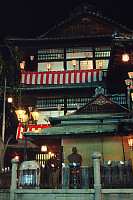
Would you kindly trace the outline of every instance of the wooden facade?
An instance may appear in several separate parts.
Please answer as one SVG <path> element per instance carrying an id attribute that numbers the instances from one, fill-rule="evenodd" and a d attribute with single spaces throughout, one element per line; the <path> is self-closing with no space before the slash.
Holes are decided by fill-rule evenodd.
<path id="1" fill-rule="evenodd" d="M 21 82 L 22 104 L 26 110 L 30 106 L 39 110 L 42 114 L 37 124 L 50 124 L 54 125 L 65 119 L 69 118 L 67 127 L 59 127 L 60 131 L 55 129 L 58 127 L 50 127 L 44 130 L 36 133 L 24 133 L 27 139 L 32 136 L 36 145 L 40 147 L 43 143 L 47 143 L 52 150 L 56 149 L 55 153 L 62 163 L 62 146 L 66 155 L 64 162 L 67 164 L 67 155 L 72 146 L 78 146 L 80 150 L 85 144 L 84 159 L 83 165 L 88 165 L 91 161 L 85 161 L 88 150 L 91 152 L 97 150 L 105 154 L 106 160 L 110 159 L 119 160 L 123 159 L 123 150 L 121 144 L 121 139 L 118 134 L 116 137 L 118 118 L 126 118 L 130 113 L 126 110 L 127 106 L 126 95 L 126 87 L 124 81 L 127 77 L 128 71 L 132 70 L 132 62 L 123 63 L 121 59 L 125 49 L 131 53 L 132 45 L 127 42 L 127 38 L 131 36 L 131 31 L 125 27 L 104 17 L 98 12 L 93 12 L 89 5 L 80 7 L 83 8 L 71 15 L 68 19 L 57 25 L 39 37 L 37 38 L 10 38 L 6 40 L 12 52 L 15 56 L 15 46 L 17 46 L 17 51 L 22 53 L 20 62 L 25 61 L 25 70 L 21 74 Z M 92 124 L 87 127 L 81 124 L 77 127 L 71 126 L 71 121 L 74 115 L 73 112 L 77 112 L 76 120 L 79 122 L 81 118 L 77 119 L 78 113 L 83 105 L 82 111 L 86 113 L 89 120 L 96 119 L 97 125 Z M 119 143 L 119 155 L 111 155 L 111 150 L 107 154 L 109 145 L 113 145 L 113 137 Z M 127 144 L 127 138 L 124 139 L 127 155 L 126 159 L 130 158 L 129 148 Z M 112 119 L 108 126 L 102 123 L 110 116 Z M 102 93 L 101 102 L 97 98 L 97 104 L 93 101 L 96 96 Z M 63 134 L 61 130 L 70 133 L 62 139 Z M 90 106 L 92 101 L 94 106 L 88 107 L 88 102 Z M 102 115 L 105 108 L 106 116 Z M 93 114 L 97 111 L 98 117 Z M 47 116 L 51 116 L 47 122 Z M 109 140 L 112 140 L 112 144 L 109 144 Z M 61 148 L 57 149 L 57 143 Z M 79 144 L 82 139 L 82 145 Z M 116 119 L 113 121 L 114 115 Z M 51 134 L 55 131 L 55 135 Z M 115 115 L 117 111 L 117 118 Z M 95 135 L 99 134 L 96 138 Z M 65 115 L 71 113 L 71 115 Z"/>

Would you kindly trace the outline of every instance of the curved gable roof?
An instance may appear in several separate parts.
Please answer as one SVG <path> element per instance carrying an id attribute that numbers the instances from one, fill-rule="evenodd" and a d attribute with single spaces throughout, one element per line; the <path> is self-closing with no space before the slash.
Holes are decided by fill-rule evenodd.
<path id="1" fill-rule="evenodd" d="M 83 6 L 79 7 L 79 11 L 75 9 L 76 12 L 69 17 L 69 18 L 55 26 L 39 37 L 39 39 L 48 38 L 68 37 L 69 36 L 73 37 L 78 36 L 101 35 L 110 35 L 114 33 L 116 31 L 122 34 L 122 33 L 127 34 L 131 33 L 131 30 L 130 30 L 124 26 L 111 20 L 107 18 L 102 16 L 100 12 L 94 9 L 89 5 L 87 5 L 87 6 L 83 4 Z"/>

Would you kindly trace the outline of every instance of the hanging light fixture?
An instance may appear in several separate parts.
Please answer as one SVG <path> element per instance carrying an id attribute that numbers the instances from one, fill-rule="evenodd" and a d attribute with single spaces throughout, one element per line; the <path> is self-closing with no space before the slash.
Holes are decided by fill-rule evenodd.
<path id="1" fill-rule="evenodd" d="M 20 64 L 20 69 L 23 71 L 25 67 L 25 61 L 22 61 Z"/>
<path id="2" fill-rule="evenodd" d="M 128 62 L 129 60 L 129 54 L 128 53 L 124 53 L 122 56 L 122 61 L 124 62 Z"/>
<path id="3" fill-rule="evenodd" d="M 51 63 L 47 63 L 47 66 L 48 72 L 51 68 Z"/>
<path id="4" fill-rule="evenodd" d="M 100 68 L 101 69 L 103 65 L 103 61 L 101 59 L 100 61 L 99 59 L 98 64 Z"/>
<path id="5" fill-rule="evenodd" d="M 74 69 L 76 68 L 77 60 L 72 60 L 72 62 Z"/>
<path id="6" fill-rule="evenodd" d="M 30 57 L 31 62 L 32 61 L 34 60 L 34 56 L 32 54 Z"/>

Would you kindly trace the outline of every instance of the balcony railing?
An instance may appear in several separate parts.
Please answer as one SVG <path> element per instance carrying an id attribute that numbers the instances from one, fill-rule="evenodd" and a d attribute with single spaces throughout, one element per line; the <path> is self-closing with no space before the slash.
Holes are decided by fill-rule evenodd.
<path id="1" fill-rule="evenodd" d="M 21 83 L 24 84 L 32 85 L 37 84 L 51 85 L 60 84 L 72 84 L 77 83 L 75 84 L 84 83 L 89 83 L 98 81 L 102 81 L 102 70 L 100 69 L 94 69 L 90 70 L 81 70 L 63 71 L 56 71 L 38 72 L 22 72 L 21 75 Z"/>

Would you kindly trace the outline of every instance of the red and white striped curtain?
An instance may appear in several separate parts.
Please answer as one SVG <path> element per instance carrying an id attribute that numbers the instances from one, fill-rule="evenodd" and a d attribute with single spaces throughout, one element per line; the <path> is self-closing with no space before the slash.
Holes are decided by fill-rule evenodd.
<path id="1" fill-rule="evenodd" d="M 82 83 L 87 83 L 99 81 L 102 81 L 102 70 L 100 69 L 94 69 L 90 70 L 81 70 L 63 71 L 57 71 L 39 72 L 22 72 L 21 75 L 21 83 L 24 84 L 65 84 Z"/>
<path id="2" fill-rule="evenodd" d="M 29 131 L 33 131 L 42 129 L 50 127 L 52 125 L 29 125 L 28 128 L 27 133 Z M 22 127 L 22 124 L 19 124 L 17 129 L 16 138 L 17 139 L 25 139 L 25 138 L 22 134 L 22 132 L 25 132 L 25 128 Z"/>

